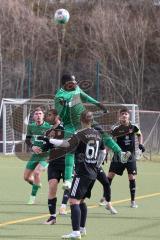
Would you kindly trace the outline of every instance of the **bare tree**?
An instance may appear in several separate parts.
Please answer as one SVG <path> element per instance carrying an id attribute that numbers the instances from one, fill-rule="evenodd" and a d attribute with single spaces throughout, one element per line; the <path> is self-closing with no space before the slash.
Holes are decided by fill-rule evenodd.
<path id="1" fill-rule="evenodd" d="M 0 69 L 1 73 L 0 77 L 1 83 L 1 97 L 23 97 L 39 95 L 40 93 L 47 94 L 53 94 L 56 88 L 57 76 L 57 58 L 58 54 L 57 27 L 53 21 L 54 11 L 59 8 L 66 8 L 70 13 L 70 20 L 66 27 L 66 31 L 65 38 L 62 50 L 62 71 L 67 69 L 75 73 L 78 80 L 92 80 L 93 86 L 89 91 L 94 97 L 96 92 L 96 63 L 98 62 L 100 66 L 100 90 L 101 100 L 109 102 L 119 102 L 136 103 L 143 107 L 159 109 L 158 98 L 160 91 L 159 83 L 160 39 L 160 24 L 159 20 L 160 14 L 160 8 L 154 5 L 152 0 L 125 0 L 73 1 L 25 0 L 0 0 L 0 33 L 1 37 L 0 46 Z"/>

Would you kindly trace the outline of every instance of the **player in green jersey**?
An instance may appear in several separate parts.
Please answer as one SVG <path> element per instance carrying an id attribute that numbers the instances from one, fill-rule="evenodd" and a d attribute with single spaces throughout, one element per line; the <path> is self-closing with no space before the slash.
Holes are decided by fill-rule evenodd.
<path id="1" fill-rule="evenodd" d="M 26 138 L 25 142 L 30 148 L 32 152 L 32 153 L 31 157 L 27 163 L 24 173 L 24 180 L 31 184 L 32 186 L 32 190 L 28 204 L 34 204 L 35 202 L 36 195 L 38 191 L 38 190 L 41 186 L 41 179 L 40 179 L 42 171 L 46 170 L 47 166 L 48 168 L 48 163 L 45 161 L 48 155 L 48 153 L 47 152 L 43 152 L 42 148 L 43 142 L 42 140 L 38 140 L 37 137 L 43 135 L 47 130 L 51 128 L 50 124 L 44 121 L 44 114 L 43 110 L 39 107 L 37 108 L 36 108 L 34 112 L 33 117 L 34 122 L 28 125 Z"/>
<path id="2" fill-rule="evenodd" d="M 64 125 L 65 131 L 65 138 L 69 138 L 76 131 L 81 128 L 80 119 L 81 114 L 85 109 L 85 107 L 83 103 L 89 103 L 93 104 L 97 106 L 101 109 L 105 111 L 107 111 L 104 105 L 88 95 L 78 86 L 74 76 L 70 74 L 64 74 L 61 79 L 62 88 L 58 90 L 55 96 L 55 107 Z M 73 171 L 74 159 L 74 154 L 70 153 L 67 153 L 65 159 L 65 181 L 63 185 L 64 189 L 69 189 L 71 186 L 72 175 Z"/>

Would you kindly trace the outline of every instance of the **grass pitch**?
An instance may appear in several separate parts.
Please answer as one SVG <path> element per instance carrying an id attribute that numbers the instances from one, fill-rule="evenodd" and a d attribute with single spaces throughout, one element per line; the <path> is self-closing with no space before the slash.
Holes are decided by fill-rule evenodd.
<path id="1" fill-rule="evenodd" d="M 147 239 L 158 240 L 160 235 L 160 200 L 160 189 L 159 185 L 160 171 L 160 163 L 156 162 L 140 162 L 138 164 L 137 189 L 137 202 L 140 208 L 136 209 L 130 209 L 130 199 L 128 183 L 126 172 L 122 177 L 116 176 L 112 185 L 112 201 L 114 206 L 118 211 L 118 215 L 110 215 L 108 211 L 103 207 L 99 207 L 98 204 L 102 194 L 102 186 L 97 182 L 92 191 L 92 198 L 87 201 L 88 206 L 87 233 L 86 240 L 94 240 L 98 239 L 105 240 L 145 240 Z M 26 163 L 14 157 L 7 157 L 1 156 L 0 159 L 0 239 L 7 240 L 21 239 L 28 240 L 32 239 L 37 240 L 61 239 L 61 235 L 66 234 L 71 232 L 70 213 L 66 216 L 57 216 L 57 224 L 49 226 L 41 224 L 48 218 L 47 195 L 48 190 L 47 181 L 47 176 L 45 172 L 42 177 L 42 188 L 38 193 L 36 205 L 31 206 L 26 204 L 31 191 L 31 186 L 23 181 L 23 173 Z M 58 202 L 57 211 L 60 206 L 62 195 L 61 185 L 60 183 L 58 194 Z M 108 171 L 108 165 L 105 165 L 106 171 Z"/>

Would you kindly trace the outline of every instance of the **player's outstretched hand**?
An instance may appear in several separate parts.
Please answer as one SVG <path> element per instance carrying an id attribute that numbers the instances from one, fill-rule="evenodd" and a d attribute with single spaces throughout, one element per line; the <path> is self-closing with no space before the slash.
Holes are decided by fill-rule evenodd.
<path id="1" fill-rule="evenodd" d="M 109 112 L 105 106 L 101 103 L 100 102 L 98 106 L 102 111 L 103 109 L 104 113 L 109 113 Z"/>
<path id="2" fill-rule="evenodd" d="M 145 152 L 145 147 L 141 144 L 139 144 L 139 149 L 143 152 L 141 153 Z"/>

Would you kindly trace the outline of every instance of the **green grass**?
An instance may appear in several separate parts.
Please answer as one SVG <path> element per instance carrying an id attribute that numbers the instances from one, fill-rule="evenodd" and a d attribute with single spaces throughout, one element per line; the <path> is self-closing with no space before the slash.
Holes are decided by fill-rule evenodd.
<path id="1" fill-rule="evenodd" d="M 92 198 L 86 202 L 89 206 L 87 224 L 87 233 L 86 240 L 94 240 L 98 239 L 105 240 L 145 240 L 147 239 L 158 240 L 160 235 L 160 215 L 159 206 L 160 192 L 159 188 L 160 168 L 160 163 L 146 162 L 138 162 L 137 191 L 137 202 L 140 208 L 136 209 L 131 209 L 129 206 L 129 193 L 127 176 L 126 172 L 123 177 L 116 177 L 113 182 L 112 187 L 112 201 L 118 212 L 118 214 L 114 216 L 110 215 L 103 207 L 98 207 L 98 202 L 101 197 L 102 191 L 101 185 L 97 182 L 92 192 Z M 47 203 L 47 192 L 48 190 L 46 173 L 43 174 L 42 181 L 43 186 L 37 197 L 37 204 L 33 206 L 26 205 L 27 200 L 31 190 L 31 186 L 23 181 L 23 173 L 26 162 L 17 159 L 13 157 L 5 157 L 1 156 L 0 161 L 0 239 L 6 240 L 23 239 L 28 240 L 32 239 L 36 240 L 47 239 L 61 239 L 61 235 L 71 232 L 70 214 L 64 217 L 62 216 L 57 216 L 57 225 L 47 226 L 41 223 L 47 219 L 48 210 Z M 58 208 L 60 205 L 62 194 L 61 186 L 59 186 L 58 197 Z M 108 167 L 106 166 L 106 172 Z"/>

